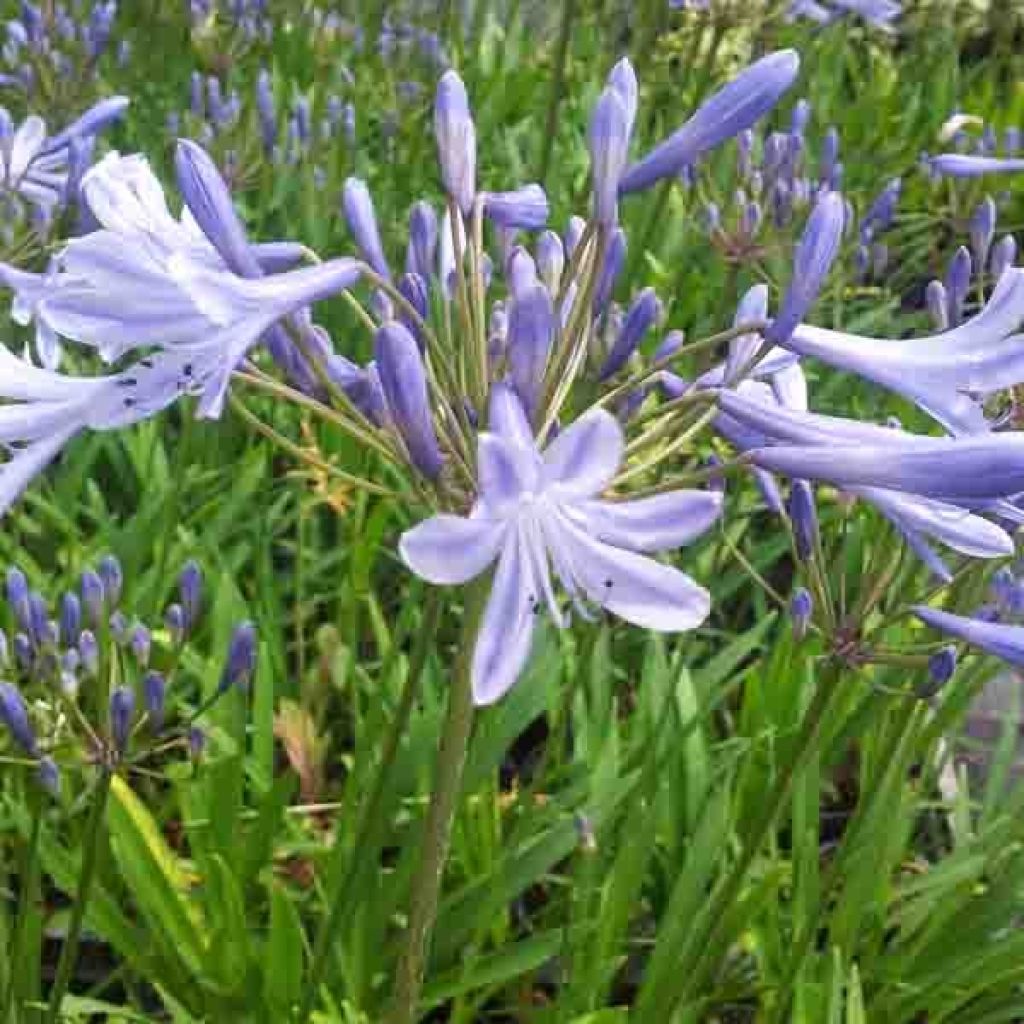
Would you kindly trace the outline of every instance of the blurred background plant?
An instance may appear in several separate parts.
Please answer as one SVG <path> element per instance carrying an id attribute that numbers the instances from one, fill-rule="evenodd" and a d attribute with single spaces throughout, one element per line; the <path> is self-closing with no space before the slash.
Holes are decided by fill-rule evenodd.
<path id="1" fill-rule="evenodd" d="M 951 680 L 910 620 L 893 616 L 932 585 L 869 509 L 818 491 L 831 592 L 881 644 L 922 643 L 916 661 L 858 666 L 846 673 L 806 755 L 793 762 L 801 716 L 826 665 L 821 635 L 788 608 L 798 571 L 787 539 L 746 492 L 724 526 L 697 549 L 693 574 L 713 589 L 710 624 L 681 639 L 650 639 L 599 621 L 569 636 L 543 631 L 527 679 L 477 720 L 423 998 L 431 1019 L 617 1024 L 621 1021 L 994 1022 L 1024 1018 L 1024 823 L 1018 764 L 1019 680 L 986 689 L 996 669 L 982 657 L 962 657 Z M 10 602 L 5 677 L 23 693 L 39 756 L 5 737 L 0 773 L 0 950 L 0 1024 L 46 1020 L 87 860 L 95 850 L 94 876 L 62 1020 L 285 1020 L 303 998 L 328 894 L 341 892 L 341 927 L 315 992 L 316 1021 L 379 1021 L 398 953 L 457 631 L 454 615 L 440 619 L 394 558 L 402 513 L 284 456 L 230 418 L 215 427 L 175 410 L 128 432 L 83 436 L 4 519 L 0 565 L 19 568 L 49 602 L 37 643 Z M 815 318 L 824 325 L 894 337 L 931 328 L 930 281 L 953 282 L 960 246 L 971 256 L 959 309 L 973 311 L 986 280 L 976 213 L 992 197 L 995 239 L 1019 232 L 1023 210 L 1019 178 L 936 179 L 921 168 L 921 154 L 946 148 L 1013 154 L 1024 122 L 1024 4 L 909 0 L 890 33 L 851 13 L 825 24 L 786 16 L 789 4 L 529 3 L 369 4 L 44 0 L 5 4 L 0 97 L 15 123 L 37 113 L 55 133 L 103 96 L 129 95 L 132 108 L 98 145 L 149 153 L 170 188 L 174 138 L 197 138 L 218 160 L 254 239 L 297 238 L 326 256 L 352 249 L 342 208 L 343 181 L 355 173 L 371 186 L 386 254 L 397 266 L 413 201 L 440 198 L 429 115 L 439 73 L 457 66 L 474 100 L 482 179 L 543 182 L 559 227 L 586 203 L 588 116 L 614 60 L 628 53 L 642 83 L 636 150 L 646 149 L 754 55 L 793 45 L 803 58 L 799 85 L 763 127 L 622 210 L 630 244 L 616 299 L 653 284 L 666 303 L 665 325 L 699 338 L 721 327 L 752 283 L 785 284 L 803 204 L 800 179 L 837 178 L 856 216 Z M 63 717 L 54 682 L 20 659 L 16 632 L 60 661 L 67 654 L 56 600 L 109 551 L 122 569 L 126 645 L 107 635 L 107 673 L 80 679 L 102 748 L 117 747 L 108 688 L 133 686 L 132 744 L 147 737 L 146 672 L 159 671 L 167 682 L 170 755 L 112 771 L 102 830 L 88 817 L 106 763 Z M 913 407 L 824 369 L 809 369 L 817 406 L 918 423 Z M 342 435 L 317 432 L 292 406 L 257 401 L 259 415 L 330 463 L 360 475 L 369 455 Z M 186 727 L 219 685 L 236 624 L 255 622 L 260 654 L 248 689 L 234 687 L 203 714 L 205 746 Z M 164 616 L 189 558 L 203 567 L 203 617 L 180 650 Z M 762 827 L 762 809 L 782 777 L 790 786 L 780 815 L 720 920 L 708 916 Z M 56 233 L 3 237 L 3 259 L 43 271 Z M 371 355 L 354 314 L 336 302 L 325 325 L 353 359 Z M 974 571 L 953 582 L 962 606 L 985 604 L 989 585 Z M 419 695 L 400 744 L 387 740 L 412 678 Z M 5 318 L 0 340 L 19 352 L 31 338 Z M 150 629 L 146 659 L 132 643 L 136 618 Z M 55 788 L 39 757 L 54 757 L 61 783 Z M 780 150 L 798 125 L 802 145 Z M 388 757 L 387 785 L 373 788 Z"/>

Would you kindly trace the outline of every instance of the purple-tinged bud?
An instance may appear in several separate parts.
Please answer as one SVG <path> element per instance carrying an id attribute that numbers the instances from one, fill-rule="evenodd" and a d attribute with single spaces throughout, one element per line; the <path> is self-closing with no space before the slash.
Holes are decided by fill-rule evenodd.
<path id="1" fill-rule="evenodd" d="M 515 297 L 537 284 L 538 280 L 536 264 L 529 252 L 522 246 L 515 246 L 512 250 L 506 264 L 506 276 L 511 296 Z"/>
<path id="2" fill-rule="evenodd" d="M 38 748 L 35 735 L 29 721 L 26 705 L 18 689 L 8 682 L 0 682 L 0 721 L 6 726 L 14 743 L 30 756 L 37 756 Z"/>
<path id="3" fill-rule="evenodd" d="M 230 640 L 227 656 L 217 692 L 223 693 L 235 686 L 244 688 L 250 684 L 255 670 L 257 651 L 257 635 L 254 623 L 246 620 L 235 627 Z"/>
<path id="4" fill-rule="evenodd" d="M 739 379 L 740 374 L 748 370 L 752 361 L 761 347 L 762 339 L 759 333 L 754 332 L 738 336 L 730 341 L 724 372 L 724 383 L 732 385 Z M 738 304 L 733 321 L 733 327 L 766 321 L 768 312 L 768 287 L 762 283 L 751 287 L 744 295 Z"/>
<path id="5" fill-rule="evenodd" d="M 7 573 L 5 590 L 7 603 L 10 607 L 17 625 L 24 631 L 31 631 L 30 595 L 27 580 L 23 572 L 16 568 L 10 568 Z"/>
<path id="6" fill-rule="evenodd" d="M 37 648 L 45 645 L 48 637 L 49 612 L 46 602 L 42 595 L 37 592 L 29 592 L 29 615 L 30 625 L 29 634 L 34 644 Z"/>
<path id="7" fill-rule="evenodd" d="M 963 316 L 963 308 L 969 289 L 972 272 L 972 262 L 970 254 L 966 247 L 960 246 L 956 251 L 950 261 L 947 271 L 945 285 L 948 297 L 948 312 L 950 327 L 956 327 L 961 323 Z"/>
<path id="8" fill-rule="evenodd" d="M 1021 147 L 1021 130 L 1016 127 L 1012 126 L 1007 128 L 1004 133 L 1003 146 L 1005 154 L 1009 156 L 1015 155 Z"/>
<path id="9" fill-rule="evenodd" d="M 775 226 L 780 229 L 787 227 L 792 218 L 793 208 L 793 194 L 789 184 L 779 179 L 774 185 L 771 192 L 771 208 L 772 220 Z"/>
<path id="10" fill-rule="evenodd" d="M 418 273 L 406 273 L 400 278 L 397 286 L 399 292 L 413 308 L 422 320 L 426 321 L 429 316 L 429 296 L 426 282 Z M 421 325 L 405 310 L 400 308 L 399 318 L 415 337 L 422 351 L 425 343 L 421 335 Z"/>
<path id="11" fill-rule="evenodd" d="M 27 634 L 19 631 L 15 634 L 13 643 L 15 658 L 18 665 L 23 671 L 30 671 L 34 663 L 35 656 L 31 640 Z"/>
<path id="12" fill-rule="evenodd" d="M 202 602 L 203 580 L 201 568 L 195 560 L 190 559 L 184 565 L 179 575 L 178 588 L 182 610 L 184 614 L 184 622 L 186 630 L 193 631 L 202 613 Z"/>
<path id="13" fill-rule="evenodd" d="M 94 633 L 87 629 L 81 632 L 78 642 L 78 649 L 81 659 L 81 663 L 87 675 L 91 677 L 95 677 L 99 669 L 99 647 Z"/>
<path id="14" fill-rule="evenodd" d="M 148 665 L 151 652 L 152 638 L 150 630 L 142 624 L 137 624 L 131 631 L 130 644 L 134 657 L 140 666 L 144 667 Z"/>
<path id="15" fill-rule="evenodd" d="M 244 227 L 232 202 L 230 191 L 215 163 L 206 151 L 194 142 L 182 139 L 178 141 L 175 153 L 175 168 L 178 185 L 185 203 L 203 233 L 232 271 L 245 277 L 260 277 L 259 266 L 250 248 Z"/>
<path id="16" fill-rule="evenodd" d="M 1006 566 L 1002 566 L 993 573 L 990 583 L 990 590 L 998 605 L 1007 606 L 1016 583 L 1012 570 Z"/>
<path id="17" fill-rule="evenodd" d="M 135 695 L 133 690 L 126 686 L 119 686 L 114 689 L 110 697 L 109 711 L 111 740 L 117 753 L 122 754 L 126 748 L 130 735 L 135 709 Z"/>
<path id="18" fill-rule="evenodd" d="M 7 635 L 5 631 L 0 630 L 0 668 L 7 668 L 10 660 L 10 655 Z"/>
<path id="19" fill-rule="evenodd" d="M 785 343 L 814 302 L 839 252 L 844 222 L 844 207 L 842 198 L 838 193 L 830 192 L 821 196 L 816 203 L 796 249 L 792 276 L 778 315 L 768 329 L 766 338 L 772 345 Z"/>
<path id="20" fill-rule="evenodd" d="M 748 239 L 752 239 L 757 233 L 760 227 L 762 220 L 762 213 L 760 204 L 756 201 L 749 201 L 743 208 L 740 227 L 741 233 Z"/>
<path id="21" fill-rule="evenodd" d="M 183 641 L 186 630 L 186 617 L 183 607 L 179 604 L 173 603 L 166 609 L 164 617 L 164 625 L 170 635 L 173 644 L 178 645 Z"/>
<path id="22" fill-rule="evenodd" d="M 435 263 L 438 239 L 438 220 L 434 209 L 427 201 L 420 200 L 415 203 L 410 212 L 409 237 L 406 261 L 406 272 L 418 274 L 424 281 L 431 281 L 435 272 Z"/>
<path id="23" fill-rule="evenodd" d="M 73 647 L 77 642 L 81 628 L 82 618 L 81 602 L 74 592 L 66 592 L 61 599 L 59 630 L 61 644 L 65 647 Z"/>
<path id="24" fill-rule="evenodd" d="M 939 332 L 947 330 L 949 326 L 949 300 L 945 286 L 941 281 L 934 279 L 927 285 L 925 293 L 925 302 L 934 327 Z"/>
<path id="25" fill-rule="evenodd" d="M 935 696 L 939 691 L 952 677 L 955 671 L 957 663 L 957 655 L 955 646 L 949 645 L 932 654 L 928 661 L 928 678 L 915 686 L 915 692 L 918 697 L 925 699 Z"/>
<path id="26" fill-rule="evenodd" d="M 391 273 L 383 251 L 372 200 L 366 184 L 358 178 L 350 177 L 344 182 L 343 195 L 343 209 L 346 222 L 362 255 L 376 273 L 387 280 L 391 280 Z"/>
<path id="27" fill-rule="evenodd" d="M 789 514 L 793 530 L 794 541 L 798 557 L 803 560 L 811 559 L 816 549 L 818 533 L 816 509 L 812 488 L 806 480 L 794 480 L 791 485 L 789 504 Z"/>
<path id="28" fill-rule="evenodd" d="M 652 357 L 652 361 L 658 363 L 673 356 L 681 351 L 686 339 L 685 331 L 676 329 L 668 332 L 655 350 Z"/>
<path id="29" fill-rule="evenodd" d="M 346 142 L 350 147 L 354 146 L 356 138 L 356 117 L 354 105 L 350 102 L 346 102 L 342 110 L 342 116 L 341 121 L 343 133 Z"/>
<path id="30" fill-rule="evenodd" d="M 747 182 L 749 190 L 752 196 L 759 198 L 764 190 L 764 178 L 760 171 L 755 170 L 749 176 Z"/>
<path id="31" fill-rule="evenodd" d="M 810 103 L 805 99 L 801 98 L 795 104 L 791 114 L 790 125 L 790 129 L 791 133 L 798 136 L 802 136 L 805 132 L 811 116 L 812 109 Z"/>
<path id="32" fill-rule="evenodd" d="M 839 156 L 840 140 L 838 131 L 834 126 L 830 126 L 822 139 L 819 169 L 819 179 L 826 182 L 830 181 Z"/>
<path id="33" fill-rule="evenodd" d="M 142 691 L 144 705 L 152 732 L 157 734 L 162 731 L 165 719 L 166 695 L 166 682 L 164 677 L 161 673 L 154 671 L 148 671 L 142 679 Z"/>
<path id="34" fill-rule="evenodd" d="M 645 288 L 634 300 L 629 309 L 622 327 L 600 372 L 600 380 L 606 380 L 624 367 L 641 342 L 646 333 L 662 314 L 662 305 L 653 288 Z"/>
<path id="35" fill-rule="evenodd" d="M 256 102 L 264 150 L 268 155 L 272 153 L 277 142 L 278 132 L 276 110 L 270 73 L 264 68 L 259 73 L 256 84 Z"/>
<path id="36" fill-rule="evenodd" d="M 767 509 L 771 512 L 781 517 L 785 511 L 785 504 L 774 476 L 770 473 L 757 467 L 751 467 L 752 475 L 756 486 Z"/>
<path id="37" fill-rule="evenodd" d="M 495 224 L 504 228 L 516 228 L 526 230 L 538 230 L 546 225 L 549 214 L 549 204 L 543 188 L 537 183 L 526 185 L 513 191 L 483 194 L 483 213 Z"/>
<path id="38" fill-rule="evenodd" d="M 204 753 L 207 745 L 207 736 L 204 730 L 198 726 L 193 726 L 189 728 L 187 735 L 187 744 L 190 756 L 195 760 L 199 760 Z"/>
<path id="39" fill-rule="evenodd" d="M 1015 264 L 1017 256 L 1017 244 L 1013 235 L 1005 235 L 993 246 L 989 263 L 990 273 L 994 281 L 998 281 L 1005 270 Z"/>
<path id="40" fill-rule="evenodd" d="M 610 85 L 601 94 L 590 119 L 588 139 L 593 187 L 593 214 L 596 221 L 604 227 L 610 227 L 617 222 L 617 202 L 619 185 L 627 159 L 630 136 L 630 120 L 621 92 Z"/>
<path id="41" fill-rule="evenodd" d="M 421 353 L 414 337 L 403 324 L 393 321 L 380 328 L 375 335 L 374 344 L 375 362 L 391 418 L 406 447 L 413 465 L 427 478 L 436 479 L 444 468 L 433 424 L 425 370 Z"/>
<path id="42" fill-rule="evenodd" d="M 221 85 L 220 81 L 214 76 L 209 76 L 206 81 L 206 88 L 207 110 L 211 121 L 219 124 L 222 118 L 223 99 Z"/>
<path id="43" fill-rule="evenodd" d="M 997 214 L 995 203 L 991 196 L 986 196 L 975 210 L 970 220 L 969 233 L 974 264 L 980 271 L 986 266 L 994 237 Z"/>
<path id="44" fill-rule="evenodd" d="M 807 633 L 813 611 L 813 601 L 810 593 L 806 588 L 800 587 L 794 592 L 790 604 L 790 612 L 792 623 L 794 639 L 798 642 L 802 641 Z"/>
<path id="45" fill-rule="evenodd" d="M 608 76 L 607 86 L 615 90 L 618 94 L 626 113 L 627 119 L 628 133 L 632 132 L 638 107 L 639 88 L 634 68 L 628 58 L 622 58 L 614 66 Z"/>
<path id="46" fill-rule="evenodd" d="M 564 236 L 564 245 L 567 259 L 572 259 L 578 245 L 582 238 L 586 228 L 586 223 L 584 219 L 575 215 L 570 218 Z"/>
<path id="47" fill-rule="evenodd" d="M 308 99 L 304 96 L 299 96 L 294 103 L 294 115 L 299 141 L 304 145 L 308 145 L 311 138 L 311 113 Z"/>
<path id="48" fill-rule="evenodd" d="M 103 592 L 107 608 L 113 608 L 119 603 L 123 586 L 123 573 L 119 560 L 113 554 L 107 554 L 100 560 L 97 571 L 103 585 Z"/>
<path id="49" fill-rule="evenodd" d="M 44 756 L 40 760 L 36 768 L 36 776 L 37 784 L 54 799 L 59 798 L 61 786 L 59 769 L 52 757 Z"/>
<path id="50" fill-rule="evenodd" d="M 476 160 L 476 140 L 475 129 L 464 84 L 456 72 L 449 69 L 442 77 L 437 91 L 434 109 L 434 126 L 438 149 L 442 181 L 447 192 L 456 202 L 464 216 L 469 216 L 475 198 Z"/>
<path id="51" fill-rule="evenodd" d="M 626 241 L 625 234 L 620 227 L 612 233 L 606 245 L 593 301 L 594 314 L 600 316 L 605 310 L 612 296 L 616 282 L 624 266 L 626 257 Z"/>
<path id="52" fill-rule="evenodd" d="M 389 294 L 381 289 L 375 289 L 371 294 L 369 303 L 370 311 L 374 318 L 380 323 L 384 323 L 395 318 L 394 305 Z"/>
<path id="53" fill-rule="evenodd" d="M 751 129 L 747 129 L 738 133 L 736 138 L 737 156 L 737 175 L 742 180 L 748 179 L 753 169 L 753 153 L 755 136 Z"/>
<path id="54" fill-rule="evenodd" d="M 540 278 L 552 294 L 557 293 L 565 263 L 565 255 L 561 239 L 554 231 L 546 230 L 539 236 L 536 247 L 536 262 Z"/>
<path id="55" fill-rule="evenodd" d="M 628 193 L 645 189 L 661 178 L 674 176 L 683 165 L 693 163 L 701 154 L 750 127 L 773 107 L 796 79 L 800 61 L 795 51 L 786 50 L 769 55 L 754 63 L 702 104 L 686 123 L 645 157 L 626 172 L 621 181 L 620 193 Z"/>
<path id="56" fill-rule="evenodd" d="M 198 118 L 204 117 L 205 111 L 205 99 L 204 84 L 202 76 L 199 71 L 195 70 L 191 73 L 190 80 L 190 110 L 193 115 Z"/>
<path id="57" fill-rule="evenodd" d="M 129 623 L 126 615 L 119 608 L 110 614 L 109 623 L 109 627 L 111 635 L 117 644 L 122 646 L 128 644 L 130 639 Z"/>
<path id="58" fill-rule="evenodd" d="M 541 396 L 544 376 L 556 326 L 552 299 L 547 289 L 537 281 L 515 294 L 509 307 L 508 331 L 506 350 L 511 382 L 530 419 L 534 415 Z"/>

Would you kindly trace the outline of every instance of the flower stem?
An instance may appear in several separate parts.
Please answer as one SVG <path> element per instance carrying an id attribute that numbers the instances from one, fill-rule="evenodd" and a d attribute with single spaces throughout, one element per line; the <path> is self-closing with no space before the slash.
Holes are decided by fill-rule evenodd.
<path id="1" fill-rule="evenodd" d="M 325 976 L 338 929 L 348 917 L 350 904 L 370 855 L 379 848 L 387 822 L 381 805 L 391 779 L 392 769 L 419 693 L 419 684 L 430 646 L 435 641 L 442 600 L 440 592 L 432 587 L 427 593 L 423 618 L 410 659 L 408 671 L 395 715 L 385 739 L 372 789 L 359 814 L 357 832 L 347 868 L 336 871 L 329 899 L 328 914 L 316 936 L 309 979 L 295 1021 L 302 1022 L 309 1020 L 316 1002 L 317 994 Z"/>
<path id="2" fill-rule="evenodd" d="M 33 904 L 37 897 L 39 874 L 39 863 L 38 850 L 44 813 L 44 799 L 41 793 L 33 791 L 30 798 L 32 806 L 32 825 L 21 873 L 23 887 L 8 961 L 6 982 L 0 1007 L 0 1024 L 8 1024 L 15 999 L 22 956 L 22 949 L 29 919 L 33 911 Z"/>
<path id="3" fill-rule="evenodd" d="M 100 767 L 100 775 L 93 797 L 93 801 L 83 838 L 83 857 L 77 892 L 67 935 L 62 949 L 48 1006 L 44 1019 L 44 1024 L 56 1024 L 77 958 L 78 947 L 96 868 L 103 832 L 102 826 L 113 775 L 110 766 L 104 765 Z"/>
<path id="4" fill-rule="evenodd" d="M 463 640 L 451 687 L 448 710 L 439 747 L 434 786 L 425 822 L 419 863 L 413 880 L 410 914 L 404 945 L 397 967 L 391 1009 L 386 1019 L 389 1024 L 414 1024 L 423 983 L 431 935 L 437 916 L 442 876 L 450 844 L 451 832 L 461 786 L 473 719 L 473 705 L 470 670 L 479 601 L 471 597 L 467 602 Z"/>
<path id="5" fill-rule="evenodd" d="M 563 0 L 561 21 L 546 121 L 546 128 L 543 140 L 538 180 L 542 187 L 545 183 L 553 155 L 555 137 L 557 133 L 559 108 L 565 91 L 566 72 L 569 48 L 575 16 L 575 0 Z"/>

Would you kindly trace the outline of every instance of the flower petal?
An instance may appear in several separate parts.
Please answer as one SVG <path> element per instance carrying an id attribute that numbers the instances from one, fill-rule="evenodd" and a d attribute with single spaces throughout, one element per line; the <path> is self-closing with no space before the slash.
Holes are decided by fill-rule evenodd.
<path id="1" fill-rule="evenodd" d="M 611 414 L 602 409 L 595 409 L 585 414 L 558 436 L 543 452 L 543 483 L 559 496 L 586 498 L 597 494 L 609 484 L 621 465 L 625 443 L 621 426 Z"/>
<path id="2" fill-rule="evenodd" d="M 495 434 L 481 433 L 478 439 L 478 455 L 480 496 L 494 514 L 499 514 L 508 506 L 519 501 L 523 495 L 536 490 L 539 477 L 539 460 L 534 449 L 516 445 Z"/>
<path id="3" fill-rule="evenodd" d="M 431 583 L 444 585 L 461 584 L 477 576 L 493 562 L 504 540 L 506 529 L 503 523 L 484 518 L 472 519 L 442 513 L 424 521 L 404 533 L 399 541 L 399 552 L 406 565 L 417 575 Z"/>
<path id="4" fill-rule="evenodd" d="M 708 529 L 722 512 L 723 494 L 712 491 L 680 490 L 633 501 L 611 502 L 593 500 L 583 503 L 581 509 L 586 519 L 586 524 L 596 537 L 603 542 L 635 551 L 663 551 L 689 543 Z"/>
<path id="5" fill-rule="evenodd" d="M 945 612 L 925 606 L 915 606 L 912 611 L 929 626 L 967 642 L 1014 665 L 1024 666 L 1024 626 L 986 622 Z"/>
<path id="6" fill-rule="evenodd" d="M 531 650 L 537 597 L 533 585 L 531 568 L 518 535 L 514 534 L 503 548 L 474 649 L 471 673 L 474 701 L 478 706 L 496 702 L 514 684 L 525 666 Z"/>
<path id="7" fill-rule="evenodd" d="M 695 628 L 705 620 L 710 610 L 710 594 L 680 571 L 650 558 L 598 541 L 564 516 L 544 522 L 550 546 L 558 545 L 563 551 L 575 577 L 592 602 L 638 626 L 665 632 L 683 631 Z"/>

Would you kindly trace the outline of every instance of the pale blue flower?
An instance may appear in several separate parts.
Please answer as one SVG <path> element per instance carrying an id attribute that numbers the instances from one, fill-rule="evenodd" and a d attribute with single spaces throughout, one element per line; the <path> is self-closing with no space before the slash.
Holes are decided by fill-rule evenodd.
<path id="1" fill-rule="evenodd" d="M 540 451 L 519 401 L 511 390 L 499 384 L 492 393 L 488 431 L 479 436 L 479 496 L 468 516 L 436 515 L 403 534 L 399 551 L 411 570 L 433 584 L 462 584 L 497 564 L 490 595 L 482 619 L 470 669 L 475 702 L 493 704 L 514 684 L 529 658 L 536 615 L 544 605 L 559 628 L 569 621 L 555 595 L 551 576 L 552 570 L 578 611 L 587 617 L 593 608 L 606 610 L 642 627 L 662 631 L 682 631 L 698 627 L 710 612 L 710 595 L 682 572 L 639 553 L 668 550 L 694 540 L 720 516 L 722 495 L 708 491 L 676 491 L 634 501 L 605 501 L 599 497 L 619 470 L 626 442 L 614 416 L 601 409 L 589 411 Z"/>
<path id="2" fill-rule="evenodd" d="M 986 621 L 954 614 L 922 605 L 913 607 L 914 614 L 929 626 L 951 636 L 964 641 L 1017 667 L 1024 667 L 1024 626 Z"/>

